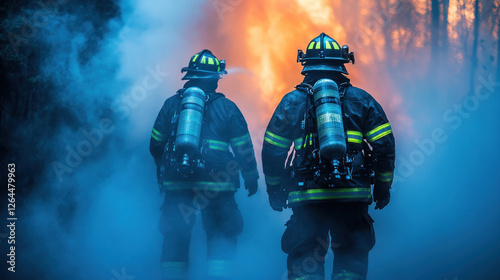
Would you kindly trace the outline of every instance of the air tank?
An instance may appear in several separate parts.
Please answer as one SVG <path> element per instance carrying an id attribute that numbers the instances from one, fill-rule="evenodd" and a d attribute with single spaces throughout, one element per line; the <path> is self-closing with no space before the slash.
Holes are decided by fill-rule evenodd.
<path id="1" fill-rule="evenodd" d="M 346 144 L 344 132 L 342 113 L 339 90 L 337 85 L 333 80 L 327 79 L 321 79 L 315 83 L 313 88 L 314 94 L 314 100 L 316 112 L 316 117 L 318 138 L 321 156 L 331 161 L 334 166 L 338 166 L 338 162 L 343 158 L 346 152 Z"/>
<path id="2" fill-rule="evenodd" d="M 191 87 L 185 90 L 181 103 L 181 110 L 179 116 L 178 124 L 176 132 L 175 149 L 183 156 L 182 161 L 182 165 L 189 165 L 189 160 L 191 156 L 199 151 L 201 129 L 203 120 L 206 96 L 203 90 L 197 87 Z"/>

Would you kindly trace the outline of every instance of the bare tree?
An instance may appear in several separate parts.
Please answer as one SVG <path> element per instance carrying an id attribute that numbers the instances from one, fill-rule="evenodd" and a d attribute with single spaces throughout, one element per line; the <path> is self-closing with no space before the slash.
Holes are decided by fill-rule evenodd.
<path id="1" fill-rule="evenodd" d="M 479 29 L 480 25 L 479 8 L 479 0 L 475 0 L 474 7 L 474 17 L 473 32 L 473 36 L 474 36 L 472 49 L 471 66 L 470 87 L 469 93 L 470 95 L 474 92 L 475 82 L 475 76 L 477 68 L 478 60 L 477 54 L 478 50 L 478 45 Z"/>
<path id="2" fill-rule="evenodd" d="M 431 59 L 433 62 L 433 64 L 440 64 L 438 63 L 439 55 L 439 33 L 440 27 L 439 29 L 440 23 L 440 1 L 438 0 L 431 0 Z M 433 74 L 432 72 L 431 75 Z"/>
<path id="3" fill-rule="evenodd" d="M 448 44 L 449 46 L 448 37 L 448 22 L 449 4 L 449 0 L 441 0 L 442 16 L 442 26 L 441 30 L 442 30 L 440 38 L 441 38 L 442 45 L 441 48 L 444 53 L 448 53 Z"/>
<path id="4" fill-rule="evenodd" d="M 498 19 L 497 36 L 497 58 L 496 75 L 497 73 L 496 81 L 500 81 L 500 18 Z"/>

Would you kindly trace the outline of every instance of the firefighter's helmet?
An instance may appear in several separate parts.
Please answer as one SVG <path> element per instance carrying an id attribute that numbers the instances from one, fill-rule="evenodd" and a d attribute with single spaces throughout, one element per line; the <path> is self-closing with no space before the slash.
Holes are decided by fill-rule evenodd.
<path id="1" fill-rule="evenodd" d="M 340 72 L 347 75 L 348 73 L 344 64 L 351 62 L 354 64 L 354 53 L 349 51 L 349 47 L 346 45 L 340 47 L 337 41 L 324 33 L 321 33 L 318 37 L 314 38 L 309 44 L 305 54 L 302 50 L 298 50 L 297 62 L 300 62 L 304 67 L 301 73 L 304 75 L 311 71 L 331 71 Z"/>
<path id="2" fill-rule="evenodd" d="M 220 60 L 215 56 L 214 56 L 210 50 L 205 49 L 191 57 L 188 67 L 181 68 L 181 73 L 187 72 L 181 80 L 204 79 L 220 79 L 222 74 L 227 74 L 227 71 L 225 69 L 225 60 Z"/>

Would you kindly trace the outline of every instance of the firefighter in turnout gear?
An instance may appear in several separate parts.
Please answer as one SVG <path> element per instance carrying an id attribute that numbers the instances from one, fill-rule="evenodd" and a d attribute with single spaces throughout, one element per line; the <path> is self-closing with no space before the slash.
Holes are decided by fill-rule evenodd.
<path id="1" fill-rule="evenodd" d="M 159 113 L 151 133 L 150 150 L 156 162 L 160 187 L 165 196 L 160 223 L 160 231 L 164 237 L 161 265 L 163 279 L 188 279 L 189 249 L 192 229 L 199 208 L 207 240 L 208 259 L 207 268 L 207 279 L 215 280 L 235 279 L 231 272 L 237 239 L 243 228 L 243 221 L 234 197 L 240 182 L 239 175 L 241 171 L 249 197 L 257 192 L 258 172 L 252 143 L 245 119 L 236 105 L 216 90 L 221 75 L 226 73 L 224 60 L 219 60 L 208 50 L 204 50 L 191 57 L 188 67 L 183 68 L 181 72 L 187 72 L 182 79 L 187 81 L 182 89 L 166 100 Z"/>
<path id="2" fill-rule="evenodd" d="M 395 156 L 395 144 L 391 126 L 380 104 L 367 92 L 351 85 L 344 64 L 350 62 L 354 63 L 354 54 L 345 46 L 341 46 L 332 38 L 323 33 L 310 42 L 305 53 L 299 49 L 297 61 L 304 66 L 302 72 L 305 77 L 302 83 L 282 98 L 269 123 L 265 134 L 262 153 L 263 167 L 271 207 L 278 212 L 289 206 L 293 211 L 282 238 L 282 249 L 287 255 L 288 279 L 324 279 L 324 258 L 331 245 L 334 255 L 334 264 L 332 279 L 366 279 L 369 253 L 375 242 L 373 220 L 368 213 L 368 205 L 372 203 L 372 198 L 376 203 L 375 209 L 382 209 L 389 203 Z M 374 185 L 372 197 L 371 184 Z"/>

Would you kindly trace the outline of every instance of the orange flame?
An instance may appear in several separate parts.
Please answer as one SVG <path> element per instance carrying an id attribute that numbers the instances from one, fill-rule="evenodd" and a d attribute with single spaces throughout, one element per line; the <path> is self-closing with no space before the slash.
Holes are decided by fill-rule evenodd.
<path id="1" fill-rule="evenodd" d="M 401 108 L 403 101 L 402 95 L 392 80 L 386 68 L 391 54 L 385 52 L 387 48 L 399 51 L 404 45 L 413 44 L 417 48 L 424 48 L 426 33 L 414 33 L 409 26 L 397 29 L 387 37 L 382 33 L 397 12 L 395 8 L 397 1 L 385 1 L 385 6 L 364 0 L 344 2 L 327 0 L 261 1 L 220 0 L 207 4 L 206 19 L 200 28 L 205 30 L 207 47 L 213 49 L 215 54 L 226 59 L 230 74 L 221 83 L 221 91 L 227 92 L 229 97 L 235 100 L 247 117 L 251 129 L 261 135 L 274 109 L 284 95 L 302 81 L 300 64 L 296 63 L 297 49 L 305 49 L 310 40 L 323 32 L 331 36 L 341 44 L 347 44 L 356 55 L 356 65 L 347 66 L 353 84 L 368 91 L 382 104 L 392 123 L 408 134 L 412 134 L 413 121 Z M 415 0 L 419 13 L 424 13 L 428 6 L 424 0 Z M 374 12 L 375 8 L 383 12 Z M 386 46 L 389 39 L 391 46 Z"/>

